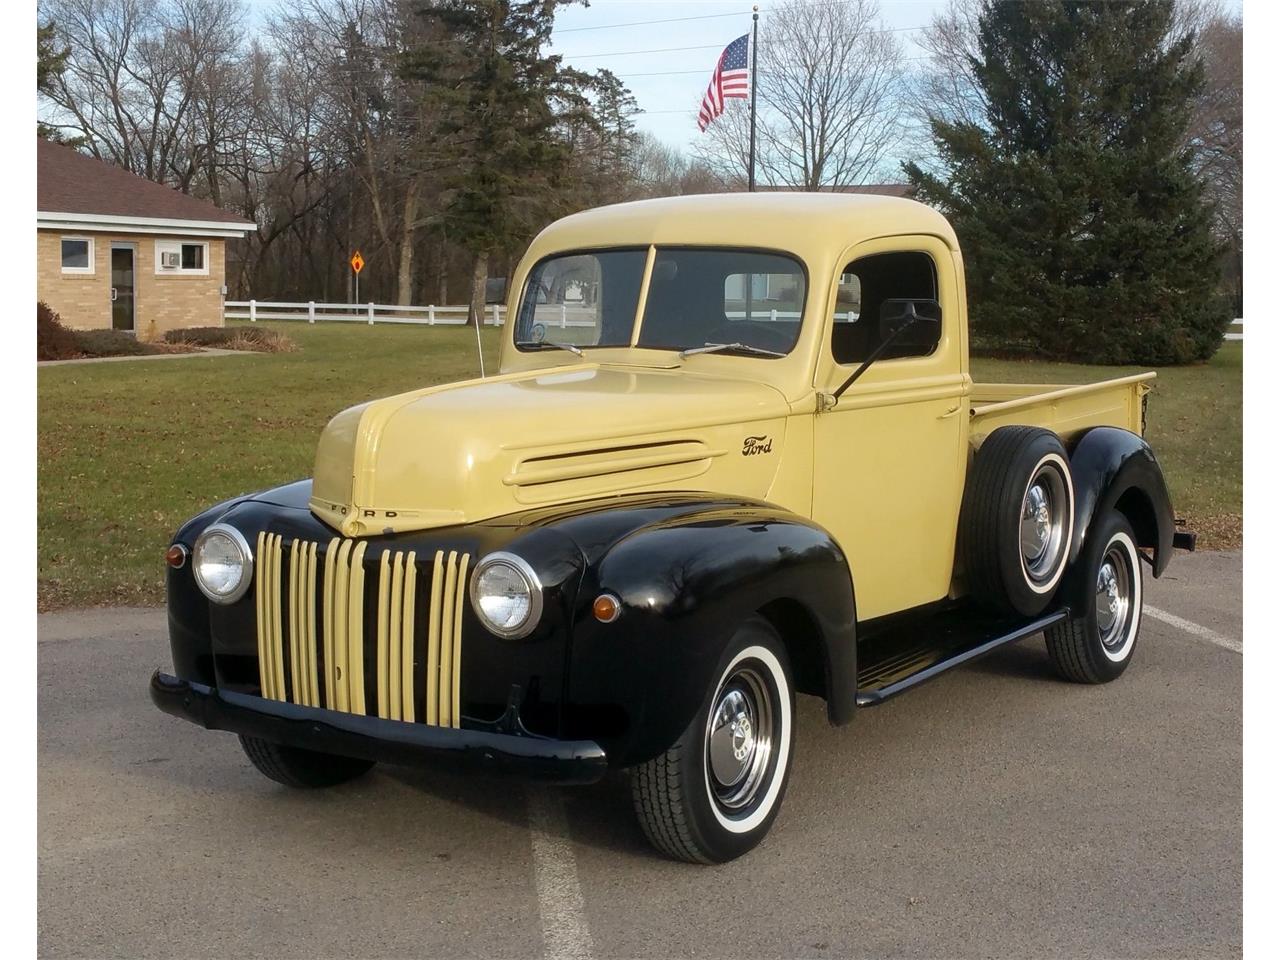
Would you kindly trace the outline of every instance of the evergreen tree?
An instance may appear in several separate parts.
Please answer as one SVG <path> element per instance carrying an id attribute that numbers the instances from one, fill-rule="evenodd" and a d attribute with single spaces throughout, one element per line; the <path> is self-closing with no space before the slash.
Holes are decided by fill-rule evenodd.
<path id="1" fill-rule="evenodd" d="M 965 249 L 972 334 L 976 348 L 1024 355 L 1113 364 L 1171 364 L 1207 359 L 1220 345 L 1228 317 L 1226 303 L 1218 294 L 1217 246 L 1210 230 L 1211 213 L 1182 144 L 1203 71 L 1188 36 L 1175 36 L 1171 0 L 1034 0 L 1014 3 L 986 0 L 979 19 L 979 52 L 972 65 L 985 101 L 985 123 L 931 121 L 944 172 L 936 177 L 909 163 L 904 168 L 919 197 L 948 213 Z"/>
<path id="2" fill-rule="evenodd" d="M 473 254 L 471 297 L 473 323 L 482 313 L 490 257 L 523 241 L 556 210 L 564 177 L 570 168 L 571 148 L 557 130 L 570 116 L 590 117 L 590 105 L 584 92 L 590 78 L 561 64 L 561 57 L 545 55 L 557 8 L 573 0 L 441 0 L 418 6 L 433 38 L 425 41 L 406 59 L 405 75 L 426 81 L 431 114 L 437 118 L 438 143 L 446 158 L 444 226 L 451 238 Z"/>

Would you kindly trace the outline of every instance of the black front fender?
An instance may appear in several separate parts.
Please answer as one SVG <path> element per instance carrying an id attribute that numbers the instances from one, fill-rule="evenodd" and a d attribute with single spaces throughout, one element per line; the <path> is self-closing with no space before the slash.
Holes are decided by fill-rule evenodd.
<path id="1" fill-rule="evenodd" d="M 1071 450 L 1071 467 L 1076 499 L 1076 520 L 1071 557 L 1072 563 L 1078 557 L 1094 518 L 1115 507 L 1127 516 L 1138 537 L 1140 546 L 1153 549 L 1153 575 L 1160 576 L 1170 560 L 1175 526 L 1174 515 L 1163 473 L 1152 449 L 1143 438 L 1129 431 L 1113 427 L 1096 427 L 1082 434 Z"/>
<path id="2" fill-rule="evenodd" d="M 590 560 L 577 607 L 568 678 L 570 736 L 576 716 L 584 728 L 599 730 L 599 711 L 619 711 L 619 742 L 608 745 L 611 757 L 623 764 L 643 762 L 671 746 L 703 704 L 728 641 L 742 620 L 759 612 L 792 628 L 782 630 L 802 691 L 805 677 L 817 674 L 816 692 L 827 696 L 830 721 L 841 724 L 851 718 L 856 694 L 855 599 L 846 558 L 829 534 L 813 522 L 766 503 L 708 498 L 696 503 L 686 496 L 665 509 L 651 501 L 640 508 L 619 506 L 636 514 L 622 523 L 614 510 L 566 525 L 565 532 L 597 547 L 584 549 Z M 622 615 L 606 625 L 592 617 L 591 602 L 605 590 L 622 601 Z M 603 524 L 611 528 L 610 543 L 604 544 L 591 531 Z"/>

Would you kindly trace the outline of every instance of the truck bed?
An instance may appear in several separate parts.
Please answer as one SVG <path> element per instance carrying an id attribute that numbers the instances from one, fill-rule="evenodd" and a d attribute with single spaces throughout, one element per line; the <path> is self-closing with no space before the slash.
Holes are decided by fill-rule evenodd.
<path id="1" fill-rule="evenodd" d="M 1066 439 L 1088 428 L 1101 425 L 1115 426 L 1142 434 L 1145 398 L 1157 373 L 1147 372 L 1085 385 L 974 383 L 970 396 L 970 433 L 976 440 L 1003 425 L 1022 424 L 1047 427 Z"/>

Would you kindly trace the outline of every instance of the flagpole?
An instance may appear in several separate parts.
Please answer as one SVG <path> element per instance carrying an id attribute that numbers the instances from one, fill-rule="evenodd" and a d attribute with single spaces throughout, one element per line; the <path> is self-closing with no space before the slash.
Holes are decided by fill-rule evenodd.
<path id="1" fill-rule="evenodd" d="M 749 173 L 748 188 L 749 192 L 755 192 L 756 114 L 757 75 L 758 55 L 758 5 L 753 5 L 753 25 L 751 50 L 752 54 L 749 159 Z"/>

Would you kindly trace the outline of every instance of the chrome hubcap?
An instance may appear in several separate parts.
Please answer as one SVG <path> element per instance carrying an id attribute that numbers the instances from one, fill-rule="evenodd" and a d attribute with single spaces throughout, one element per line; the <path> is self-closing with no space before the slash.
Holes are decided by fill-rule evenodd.
<path id="1" fill-rule="evenodd" d="M 1114 547 L 1107 552 L 1098 571 L 1095 606 L 1098 629 L 1101 641 L 1106 648 L 1114 650 L 1122 647 L 1125 643 L 1131 608 L 1131 571 L 1128 559 L 1120 548 Z"/>
<path id="2" fill-rule="evenodd" d="M 1056 575 L 1065 546 L 1065 535 L 1069 505 L 1063 476 L 1052 466 L 1046 463 L 1034 476 L 1025 493 L 1022 508 L 1019 534 L 1023 565 L 1029 579 L 1034 583 L 1045 583 Z"/>
<path id="3" fill-rule="evenodd" d="M 763 678 L 755 669 L 745 668 L 731 675 L 717 693 L 707 727 L 706 750 L 712 792 L 718 804 L 735 811 L 749 804 L 765 779 L 773 748 L 772 731 L 774 711 Z"/>
<path id="4" fill-rule="evenodd" d="M 1021 527 L 1021 539 L 1023 554 L 1029 560 L 1034 560 L 1043 555 L 1048 545 L 1052 526 L 1049 508 L 1049 497 L 1042 485 L 1036 484 L 1029 489 L 1024 501 L 1023 516 Z"/>

